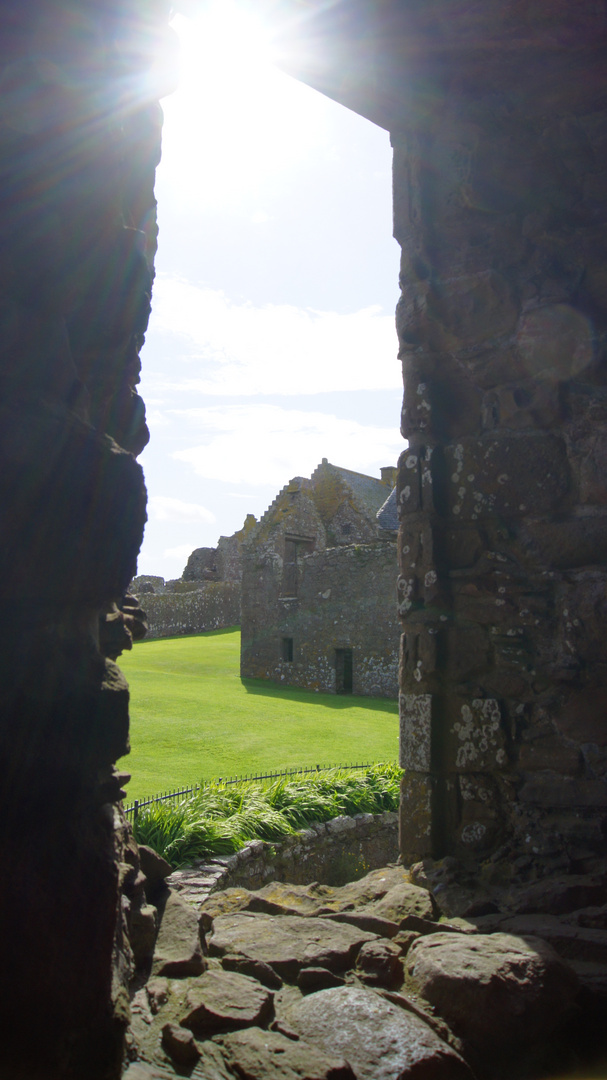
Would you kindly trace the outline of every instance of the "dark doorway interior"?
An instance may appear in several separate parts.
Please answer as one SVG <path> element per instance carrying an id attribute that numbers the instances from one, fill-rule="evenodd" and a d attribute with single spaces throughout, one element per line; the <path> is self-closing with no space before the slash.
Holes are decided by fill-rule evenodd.
<path id="1" fill-rule="evenodd" d="M 353 689 L 353 650 L 349 648 L 336 649 L 336 693 L 341 694 L 351 694 Z"/>
<path id="2" fill-rule="evenodd" d="M 282 658 L 284 662 L 293 662 L 293 637 L 282 637 Z"/>

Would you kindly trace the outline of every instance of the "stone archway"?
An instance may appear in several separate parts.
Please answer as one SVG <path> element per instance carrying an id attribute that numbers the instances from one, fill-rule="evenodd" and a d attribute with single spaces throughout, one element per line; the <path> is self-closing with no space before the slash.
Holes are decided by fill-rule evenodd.
<path id="1" fill-rule="evenodd" d="M 605 579 L 607 536 L 605 469 L 605 204 L 601 194 L 605 163 L 604 119 L 606 15 L 593 4 L 570 10 L 547 3 L 472 5 L 361 3 L 307 6 L 301 37 L 286 47 L 288 70 L 390 130 L 394 149 L 394 233 L 403 250 L 397 323 L 405 387 L 402 431 L 409 441 L 399 474 L 401 661 L 401 764 L 408 770 L 403 785 L 401 844 L 404 857 L 452 854 L 477 862 L 497 851 L 546 870 L 592 868 L 600 857 L 605 827 L 605 653 L 601 643 L 606 614 Z"/>
<path id="2" fill-rule="evenodd" d="M 479 859 L 501 847 L 542 870 L 589 868 L 600 853 L 605 818 L 605 557 L 606 553 L 605 228 L 605 14 L 596 3 L 505 3 L 337 2 L 331 6 L 286 0 L 278 10 L 302 14 L 286 68 L 391 131 L 395 150 L 395 233 L 404 250 L 398 323 L 405 380 L 404 433 L 411 443 L 400 465 L 402 662 L 403 854 L 451 851 Z M 13 0 L 0 14 L 0 166 L 4 195 L 0 212 L 1 409 L 2 687 L 0 781 L 5 879 L 0 905 L 11 991 L 1 1015 L 3 1067 L 14 1077 L 118 1077 L 128 1006 L 124 989 L 128 925 L 142 892 L 136 852 L 120 817 L 121 777 L 113 765 L 128 746 L 128 690 L 112 660 L 137 613 L 117 609 L 134 569 L 145 516 L 143 477 L 133 458 L 147 440 L 137 388 L 139 349 L 148 319 L 155 238 L 153 180 L 161 142 L 157 99 L 170 83 L 172 46 L 166 0 L 37 0 L 25 6 Z"/>

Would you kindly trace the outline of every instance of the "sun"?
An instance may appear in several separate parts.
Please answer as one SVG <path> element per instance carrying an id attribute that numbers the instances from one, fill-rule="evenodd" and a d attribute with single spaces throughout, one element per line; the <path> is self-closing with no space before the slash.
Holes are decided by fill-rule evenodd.
<path id="1" fill-rule="evenodd" d="M 209 0 L 203 11 L 196 20 L 190 21 L 186 50 L 194 49 L 198 59 L 216 73 L 230 67 L 232 76 L 240 72 L 245 79 L 254 70 L 272 62 L 272 35 L 270 29 L 254 11 L 237 0 Z"/>
<path id="2" fill-rule="evenodd" d="M 177 14 L 171 22 L 181 44 L 181 77 L 177 91 L 162 101 L 165 118 L 161 178 L 184 190 L 195 185 L 198 203 L 208 206 L 241 205 L 243 198 L 258 197 L 271 176 L 297 165 L 322 136 L 322 124 L 309 108 L 309 96 L 321 96 L 273 67 L 273 31 L 249 7 L 236 0 L 210 0 L 195 19 Z M 256 207 L 257 220 L 262 224 L 267 207 L 261 204 Z"/>

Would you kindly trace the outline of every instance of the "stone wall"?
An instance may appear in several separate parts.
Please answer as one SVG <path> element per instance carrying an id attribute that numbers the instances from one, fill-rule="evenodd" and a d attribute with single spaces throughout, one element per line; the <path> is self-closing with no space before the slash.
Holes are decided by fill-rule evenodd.
<path id="1" fill-rule="evenodd" d="M 242 544 L 244 539 L 257 522 L 253 515 L 247 515 L 243 528 L 229 537 L 221 536 L 216 548 L 198 548 L 191 553 L 181 578 L 167 581 L 156 575 L 139 575 L 131 582 L 130 591 L 141 596 L 148 624 L 147 638 L 160 638 L 169 636 L 199 634 L 207 631 L 240 625 L 241 613 Z"/>
<path id="2" fill-rule="evenodd" d="M 181 579 L 186 582 L 211 580 L 220 581 L 240 581 L 242 576 L 242 568 L 241 551 L 243 542 L 254 527 L 256 522 L 254 515 L 248 514 L 246 518 L 242 529 L 228 537 L 224 536 L 220 537 L 216 548 L 199 548 L 194 550 L 189 557 Z"/>
<path id="3" fill-rule="evenodd" d="M 249 570 L 245 572 L 243 595 L 243 624 L 241 672 L 248 677 L 262 678 L 330 693 L 336 690 L 336 648 L 351 648 L 353 656 L 353 694 L 396 698 L 398 687 L 398 660 L 395 645 L 399 632 L 395 598 L 396 544 L 390 540 L 331 548 L 301 557 L 298 597 L 280 597 L 281 565 L 272 554 L 267 559 L 261 547 L 251 553 Z M 283 659 L 282 645 L 283 637 L 293 638 L 293 660 Z M 248 573 L 256 579 L 256 588 L 249 590 L 246 586 Z"/>
<path id="4" fill-rule="evenodd" d="M 270 881 L 279 881 L 300 884 L 318 883 L 335 886 L 359 879 L 370 871 L 396 861 L 399 853 L 398 838 L 398 813 L 386 812 L 378 815 L 366 814 L 339 817 L 303 830 L 279 843 L 269 843 L 259 840 L 252 841 L 236 854 L 216 859 L 192 869 L 174 871 L 168 880 L 169 885 L 197 905 L 214 891 L 235 887 L 258 889 Z"/>
<path id="5" fill-rule="evenodd" d="M 0 895 L 4 963 L 8 978 L 0 1012 L 0 1074 L 16 1080 L 107 1080 L 119 1076 L 128 1011 L 126 984 L 131 964 L 118 889 L 133 891 L 138 861 L 118 809 L 124 777 L 113 764 L 128 751 L 128 688 L 118 668 L 100 652 L 99 623 L 122 599 L 135 568 L 145 520 L 145 487 L 135 458 L 148 440 L 143 403 L 138 396 L 139 354 L 148 319 L 156 242 L 154 170 L 160 156 L 161 111 L 155 100 L 174 86 L 174 45 L 164 0 L 9 2 L 0 7 L 0 556 L 3 568 L 0 604 L 0 837 L 6 883 Z"/>
<path id="6" fill-rule="evenodd" d="M 396 315 L 405 383 L 403 431 L 410 444 L 400 461 L 400 610 L 403 620 L 401 697 L 404 852 L 480 856 L 499 849 L 532 868 L 590 869 L 604 845 L 607 808 L 607 657 L 605 653 L 607 525 L 607 295 L 605 265 L 607 231 L 606 17 L 603 9 L 587 3 L 573 9 L 540 1 L 507 16 L 506 5 L 492 5 L 484 28 L 494 44 L 481 58 L 468 21 L 452 24 L 459 43 L 449 59 L 432 52 L 426 24 L 413 7 L 409 26 L 419 49 L 409 115 L 394 136 L 395 235 L 402 246 L 402 298 Z"/>
<path id="7" fill-rule="evenodd" d="M 295 477 L 281 490 L 243 545 L 241 675 L 319 691 L 396 698 L 398 690 L 398 650 L 399 628 L 396 606 L 395 577 L 397 568 L 396 521 L 390 513 L 387 522 L 382 512 L 393 491 L 391 484 L 395 470 L 386 466 L 380 479 L 335 466 L 325 458 L 309 478 Z"/>
<path id="8" fill-rule="evenodd" d="M 405 776 L 401 819 L 404 854 L 468 853 L 473 869 L 486 854 L 529 874 L 592 868 L 604 841 L 607 803 L 605 722 L 607 341 L 607 14 L 596 1 L 422 1 L 307 5 L 306 21 L 285 19 L 312 47 L 292 50 L 285 62 L 292 73 L 391 130 L 395 149 L 395 233 L 403 248 L 398 326 L 405 381 L 403 432 L 411 444 L 401 463 L 401 693 Z M 166 0 L 9 0 L 0 7 L 0 550 L 3 568 L 0 611 L 0 842 L 6 886 L 0 893 L 7 992 L 0 1015 L 0 1072 L 14 1080 L 115 1080 L 120 1075 L 133 959 L 127 940 L 143 896 L 137 855 L 119 808 L 124 777 L 112 764 L 128 751 L 128 689 L 118 669 L 100 650 L 99 623 L 116 616 L 134 569 L 145 518 L 145 490 L 135 458 L 148 440 L 138 385 L 139 356 L 150 308 L 155 242 L 154 170 L 160 154 L 160 98 L 174 84 L 173 45 Z"/>
<path id="9" fill-rule="evenodd" d="M 240 625 L 240 586 L 238 582 L 224 581 L 210 582 L 196 583 L 195 587 L 181 591 L 164 591 L 142 595 L 140 601 L 149 622 L 148 639 L 197 634 L 212 630 Z"/>

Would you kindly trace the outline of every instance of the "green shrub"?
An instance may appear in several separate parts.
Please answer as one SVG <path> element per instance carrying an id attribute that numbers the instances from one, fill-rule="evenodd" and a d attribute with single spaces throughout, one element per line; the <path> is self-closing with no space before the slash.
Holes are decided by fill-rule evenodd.
<path id="1" fill-rule="evenodd" d="M 401 771 L 397 765 L 380 763 L 355 773 L 336 769 L 310 777 L 282 778 L 269 782 L 242 782 L 230 785 L 214 782 L 209 783 L 193 796 L 179 803 L 163 802 L 141 809 L 134 825 L 135 839 L 152 847 L 176 869 L 201 858 L 234 853 L 252 839 L 277 841 L 315 822 L 323 822 L 342 814 L 377 813 L 398 809 Z"/>

